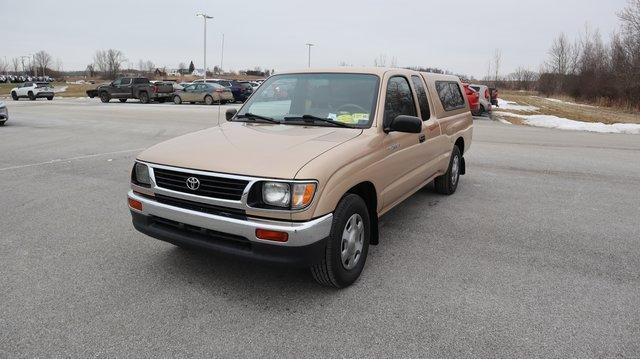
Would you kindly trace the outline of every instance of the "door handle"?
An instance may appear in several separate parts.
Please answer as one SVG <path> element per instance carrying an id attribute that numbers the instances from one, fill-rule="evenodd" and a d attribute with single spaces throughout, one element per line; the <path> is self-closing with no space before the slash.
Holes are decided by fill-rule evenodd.
<path id="1" fill-rule="evenodd" d="M 419 137 L 419 142 L 421 143 L 425 142 L 426 138 L 425 134 L 421 134 Z"/>

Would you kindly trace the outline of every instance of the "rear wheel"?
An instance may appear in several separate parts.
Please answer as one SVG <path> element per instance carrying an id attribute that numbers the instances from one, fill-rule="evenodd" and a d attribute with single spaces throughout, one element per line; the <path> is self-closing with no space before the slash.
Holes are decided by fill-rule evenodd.
<path id="1" fill-rule="evenodd" d="M 149 96 L 147 92 L 141 92 L 139 95 L 140 102 L 146 104 L 148 104 L 150 101 Z"/>
<path id="2" fill-rule="evenodd" d="M 360 196 L 353 194 L 347 194 L 340 201 L 334 213 L 333 222 L 323 258 L 320 263 L 311 266 L 311 272 L 315 280 L 321 285 L 341 288 L 349 286 L 358 279 L 364 267 L 368 251 L 371 230 L 368 210 L 364 201 Z"/>
<path id="3" fill-rule="evenodd" d="M 0 124 L 0 126 L 4 126 L 6 121 L 5 119 L 5 121 L 1 121 Z"/>
<path id="4" fill-rule="evenodd" d="M 106 103 L 108 103 L 110 100 L 111 99 L 109 94 L 106 92 L 101 92 L 100 94 L 100 98 L 101 102 Z"/>
<path id="5" fill-rule="evenodd" d="M 458 147 L 454 145 L 451 157 L 449 166 L 447 171 L 444 175 L 437 177 L 434 181 L 435 188 L 437 192 L 442 194 L 449 195 L 453 194 L 456 191 L 459 180 L 461 166 L 462 164 L 462 156 Z"/>
<path id="6" fill-rule="evenodd" d="M 33 92 L 31 90 L 30 92 L 29 90 L 28 95 L 29 100 L 33 100 L 32 101 L 36 99 L 36 98 Z"/>
<path id="7" fill-rule="evenodd" d="M 125 98 L 121 98 L 123 99 L 119 99 L 119 102 L 124 103 L 128 100 Z"/>
<path id="8" fill-rule="evenodd" d="M 208 95 L 206 97 L 205 95 L 204 101 L 206 105 L 212 105 L 213 103 L 214 102 L 212 97 Z"/>
<path id="9" fill-rule="evenodd" d="M 14 91 L 12 91 L 11 94 L 12 99 L 15 101 L 19 100 L 19 99 L 16 92 Z"/>
<path id="10" fill-rule="evenodd" d="M 48 98 L 47 96 L 47 100 L 51 101 L 52 99 L 53 101 L 53 96 L 49 96 Z"/>
<path id="11" fill-rule="evenodd" d="M 174 103 L 179 105 L 180 104 L 182 103 L 182 98 L 181 100 L 180 96 L 176 96 L 178 95 L 174 96 L 173 101 Z"/>

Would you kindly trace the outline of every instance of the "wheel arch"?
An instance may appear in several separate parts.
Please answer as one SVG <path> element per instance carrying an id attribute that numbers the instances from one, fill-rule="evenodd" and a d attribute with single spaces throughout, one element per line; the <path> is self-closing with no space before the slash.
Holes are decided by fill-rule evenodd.
<path id="1" fill-rule="evenodd" d="M 379 235 L 378 224 L 377 207 L 378 203 L 377 192 L 374 184 L 369 181 L 364 181 L 350 188 L 345 194 L 355 194 L 359 196 L 364 200 L 368 210 L 371 226 L 371 233 L 370 244 L 375 245 L 379 244 Z"/>

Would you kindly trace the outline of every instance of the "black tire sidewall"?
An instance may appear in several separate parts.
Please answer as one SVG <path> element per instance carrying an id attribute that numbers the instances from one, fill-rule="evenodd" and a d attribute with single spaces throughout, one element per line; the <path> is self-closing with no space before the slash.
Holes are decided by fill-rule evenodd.
<path id="1" fill-rule="evenodd" d="M 449 169 L 447 172 L 447 179 L 449 183 L 450 190 L 450 194 L 451 193 L 455 192 L 459 183 L 460 179 L 460 168 L 462 160 L 462 156 L 461 155 L 458 147 L 454 146 L 451 157 L 450 162 Z M 455 184 L 452 181 L 451 175 L 452 167 L 454 160 L 454 159 L 457 155 L 458 159 L 458 172 Z"/>
<path id="2" fill-rule="evenodd" d="M 335 212 L 327 248 L 327 262 L 331 267 L 331 271 L 338 287 L 344 287 L 349 285 L 358 279 L 365 265 L 368 253 L 369 244 L 371 233 L 371 225 L 367 207 L 363 199 L 355 194 L 348 194 L 340 202 Z M 358 213 L 362 218 L 365 230 L 365 237 L 361 256 L 357 265 L 350 270 L 345 269 L 342 263 L 340 249 L 341 249 L 342 233 L 348 220 L 354 213 Z"/>
<path id="3" fill-rule="evenodd" d="M 204 100 L 205 104 L 210 105 L 212 105 L 214 102 L 213 97 L 212 97 L 208 95 L 206 96 L 205 96 Z M 209 101 L 210 98 L 210 103 Z"/>

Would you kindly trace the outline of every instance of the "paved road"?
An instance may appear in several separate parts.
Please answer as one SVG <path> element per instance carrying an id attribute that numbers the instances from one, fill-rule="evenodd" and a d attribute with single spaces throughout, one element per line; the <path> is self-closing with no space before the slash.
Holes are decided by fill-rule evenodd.
<path id="1" fill-rule="evenodd" d="M 475 137 L 467 160 L 468 172 L 454 197 L 442 197 L 425 188 L 387 215 L 382 222 L 381 245 L 372 248 L 362 279 L 342 292 L 318 287 L 306 271 L 277 268 L 185 251 L 133 231 L 125 201 L 130 167 L 138 150 L 175 136 L 217 124 L 218 107 L 180 105 L 101 104 L 93 101 L 55 99 L 51 101 L 9 103 L 12 119 L 0 134 L 0 357 L 359 357 L 640 357 L 640 136 L 592 134 L 513 126 L 477 119 Z"/>

